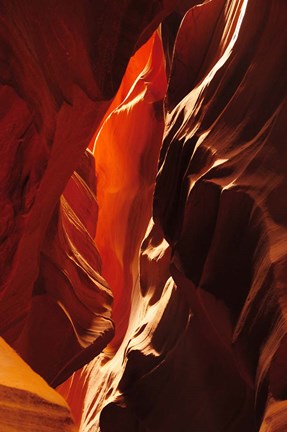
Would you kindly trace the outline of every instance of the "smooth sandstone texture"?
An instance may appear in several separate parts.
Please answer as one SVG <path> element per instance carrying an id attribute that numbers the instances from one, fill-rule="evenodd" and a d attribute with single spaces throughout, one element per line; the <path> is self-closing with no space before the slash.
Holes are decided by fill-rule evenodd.
<path id="1" fill-rule="evenodd" d="M 0 342 L 0 356 L 1 360 L 0 379 L 0 430 L 4 432 L 30 432 L 34 431 L 41 432 L 53 432 L 57 431 L 68 432 L 77 432 L 68 407 L 64 400 L 57 392 L 50 388 L 44 380 L 38 375 L 34 373 L 31 369 L 8 345 L 1 337 Z"/>
<path id="2" fill-rule="evenodd" d="M 287 430 L 286 329 L 286 186 L 287 62 L 287 5 L 284 0 L 136 1 L 115 2 L 42 2 L 1 2 L 1 62 L 3 141 L 0 150 L 4 168 L 1 172 L 2 285 L 0 315 L 0 332 L 19 352 L 25 360 L 66 398 L 80 432 L 283 432 Z M 161 20 L 161 27 L 151 35 Z"/>
<path id="3" fill-rule="evenodd" d="M 102 262 L 94 242 L 95 228 L 98 212 L 98 207 L 95 195 L 96 181 L 95 177 L 94 159 L 90 152 L 86 152 L 83 156 L 79 166 L 70 179 L 51 219 L 41 251 L 39 265 L 39 275 L 34 287 L 33 296 L 31 302 L 31 310 L 20 335 L 13 344 L 26 361 L 52 385 L 56 386 L 67 378 L 76 370 L 91 360 L 103 350 L 114 334 L 114 325 L 111 319 L 110 313 L 112 301 L 112 295 L 108 285 L 101 275 Z"/>

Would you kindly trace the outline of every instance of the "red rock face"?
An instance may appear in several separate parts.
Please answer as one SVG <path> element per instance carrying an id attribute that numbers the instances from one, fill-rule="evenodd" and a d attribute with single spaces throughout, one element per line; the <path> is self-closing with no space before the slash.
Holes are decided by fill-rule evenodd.
<path id="1" fill-rule="evenodd" d="M 1 2 L 1 60 L 0 67 L 1 93 L 1 273 L 2 283 L 0 324 L 1 334 L 27 362 L 66 398 L 80 431 L 229 432 L 283 432 L 287 430 L 286 401 L 286 209 L 284 192 L 286 188 L 285 128 L 287 121 L 286 97 L 287 5 L 283 0 L 172 1 L 81 2 Z"/>

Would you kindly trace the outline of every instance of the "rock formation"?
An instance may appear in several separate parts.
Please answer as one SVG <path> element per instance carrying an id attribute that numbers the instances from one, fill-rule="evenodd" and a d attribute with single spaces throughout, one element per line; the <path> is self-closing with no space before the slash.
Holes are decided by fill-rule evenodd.
<path id="1" fill-rule="evenodd" d="M 28 372 L 40 381 L 39 374 L 66 399 L 80 432 L 242 432 L 284 432 L 287 428 L 286 329 L 286 281 L 287 233 L 285 129 L 287 122 L 287 3 L 283 0 L 179 0 L 67 1 L 5 0 L 0 3 L 1 163 L 1 247 L 0 334 L 35 371 Z M 66 408 L 56 409 L 53 430 L 64 430 L 61 421 L 70 417 Z M 1 383 L 13 394 L 14 380 L 10 371 L 4 372 Z M 13 418 L 31 402 L 29 398 L 16 404 Z M 46 431 L 27 422 L 24 430 Z M 5 412 L 6 401 L 1 398 L 1 412 Z M 18 431 L 15 421 L 11 431 Z"/>
<path id="2" fill-rule="evenodd" d="M 18 431 L 29 432 L 34 431 L 53 432 L 56 430 L 60 430 L 64 432 L 75 432 L 76 430 L 67 405 L 57 392 L 50 388 L 46 382 L 38 375 L 33 372 L 29 367 L 9 346 L 1 337 L 0 342 L 1 368 L 0 375 L 0 430 L 4 432 L 13 432 Z"/>

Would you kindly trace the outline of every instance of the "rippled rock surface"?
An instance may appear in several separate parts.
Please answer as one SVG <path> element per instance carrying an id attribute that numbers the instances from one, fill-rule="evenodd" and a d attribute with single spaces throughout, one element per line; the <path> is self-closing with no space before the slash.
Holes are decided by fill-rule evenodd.
<path id="1" fill-rule="evenodd" d="M 1 96 L 1 275 L 2 280 L 0 326 L 1 334 L 29 364 L 65 397 L 81 432 L 192 432 L 284 432 L 287 427 L 286 384 L 286 223 L 287 211 L 285 196 L 287 188 L 285 144 L 287 76 L 287 4 L 281 0 L 229 0 L 191 1 L 150 1 L 99 2 L 45 3 L 8 1 L 1 4 L 1 59 L 0 66 Z"/>

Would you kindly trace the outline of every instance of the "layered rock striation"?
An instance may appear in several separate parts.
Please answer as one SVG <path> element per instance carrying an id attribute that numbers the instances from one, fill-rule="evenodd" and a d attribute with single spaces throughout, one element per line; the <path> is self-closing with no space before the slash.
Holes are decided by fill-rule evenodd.
<path id="1" fill-rule="evenodd" d="M 1 334 L 31 366 L 62 394 L 70 405 L 77 427 L 83 432 L 177 432 L 243 432 L 283 432 L 287 428 L 285 355 L 286 351 L 286 196 L 285 128 L 287 120 L 286 100 L 287 4 L 281 0 L 212 0 L 208 1 L 122 2 L 73 2 L 69 7 L 51 2 L 2 2 L 2 47 L 0 72 L 2 109 L 1 181 L 2 279 L 0 326 Z"/>

